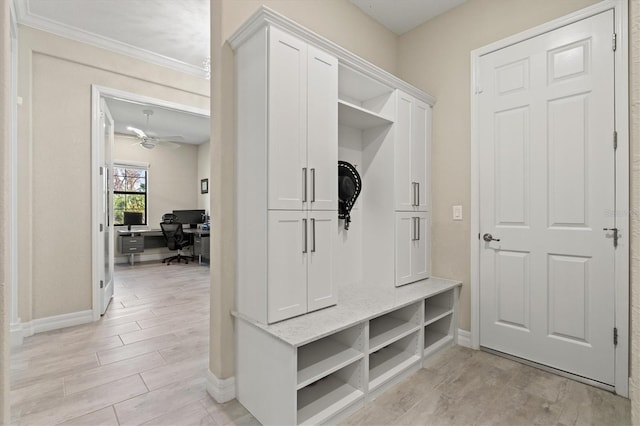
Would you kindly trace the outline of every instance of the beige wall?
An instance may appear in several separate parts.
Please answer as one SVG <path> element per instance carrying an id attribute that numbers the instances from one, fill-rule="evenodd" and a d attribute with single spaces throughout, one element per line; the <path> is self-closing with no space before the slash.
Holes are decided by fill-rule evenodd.
<path id="1" fill-rule="evenodd" d="M 23 321 L 91 309 L 91 158 L 90 131 L 91 85 L 95 84 L 205 109 L 209 108 L 209 89 L 207 81 L 90 46 L 21 26 L 19 30 L 19 70 L 18 93 L 24 100 L 19 113 L 19 214 L 20 218 L 19 265 L 19 315 Z"/>
<path id="2" fill-rule="evenodd" d="M 200 189 L 200 179 L 209 179 L 209 185 L 211 185 L 210 177 L 211 163 L 211 145 L 209 141 L 198 146 L 197 153 L 197 160 L 198 192 L 197 190 L 198 196 L 197 209 L 205 209 L 209 214 L 210 210 L 210 191 L 205 194 L 201 194 Z"/>
<path id="3" fill-rule="evenodd" d="M 631 331 L 630 360 L 631 366 L 630 395 L 632 410 L 632 424 L 640 425 L 640 182 L 640 30 L 640 0 L 631 0 L 629 13 L 630 45 L 629 53 L 630 73 L 630 173 L 630 204 L 632 233 L 631 238 L 631 313 Z"/>
<path id="4" fill-rule="evenodd" d="M 0 57 L 0 165 L 1 170 L 0 175 L 0 235 L 8 235 L 8 223 L 9 209 L 8 205 L 9 193 L 7 184 L 9 167 L 9 133 L 10 113 L 7 107 L 10 96 L 9 77 L 10 52 L 9 9 L 9 1 L 3 0 L 0 4 L 0 41 L 2 45 Z M 9 320 L 10 290 L 7 278 L 8 264 L 8 257 L 5 252 L 5 244 L 6 238 L 0 238 L 0 424 L 9 424 L 9 371 Z"/>
<path id="5" fill-rule="evenodd" d="M 398 75 L 403 79 L 437 98 L 433 116 L 433 140 L 432 199 L 433 203 L 432 254 L 433 275 L 464 281 L 460 302 L 460 328 L 470 331 L 470 97 L 470 51 L 593 4 L 596 0 L 470 0 L 464 4 L 428 22 L 399 38 L 398 49 Z M 452 221 L 451 216 L 451 205 L 463 205 L 463 221 Z"/>
<path id="6" fill-rule="evenodd" d="M 230 312 L 234 307 L 235 277 L 235 177 L 234 163 L 235 153 L 234 56 L 225 40 L 250 16 L 263 4 L 307 27 L 369 61 L 390 72 L 395 72 L 396 54 L 396 36 L 368 17 L 347 0 L 213 0 L 211 6 L 212 75 L 211 86 L 211 127 L 211 151 L 212 155 L 211 180 L 212 252 L 220 254 L 212 257 L 211 328 L 211 349 L 210 370 L 219 378 L 224 379 L 234 375 L 234 348 L 233 325 Z"/>
<path id="7" fill-rule="evenodd" d="M 147 227 L 158 229 L 163 214 L 179 209 L 198 209 L 199 184 L 198 173 L 198 146 L 189 144 L 181 144 L 176 148 L 164 148 L 160 146 L 150 150 L 143 148 L 134 142 L 132 138 L 116 135 L 113 157 L 115 161 L 127 161 L 147 163 L 149 167 L 148 176 L 147 212 L 148 216 Z"/>

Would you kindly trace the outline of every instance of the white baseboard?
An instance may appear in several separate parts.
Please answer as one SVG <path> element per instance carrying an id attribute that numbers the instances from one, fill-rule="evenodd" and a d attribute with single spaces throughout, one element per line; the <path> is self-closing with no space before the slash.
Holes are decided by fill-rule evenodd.
<path id="1" fill-rule="evenodd" d="M 20 322 L 10 323 L 10 347 L 14 347 L 22 345 L 25 336 L 23 329 L 23 324 Z"/>
<path id="2" fill-rule="evenodd" d="M 458 335 L 457 342 L 459 346 L 467 347 L 468 348 L 472 348 L 471 334 L 468 330 L 458 329 Z"/>
<path id="3" fill-rule="evenodd" d="M 27 322 L 16 323 L 11 325 L 11 346 L 21 345 L 24 338 L 39 333 L 68 327 L 93 322 L 93 310 L 86 310 L 70 313 L 35 319 L 31 321 Z"/>
<path id="4" fill-rule="evenodd" d="M 219 403 L 224 403 L 232 400 L 236 398 L 235 378 L 231 377 L 226 379 L 220 379 L 213 374 L 210 370 L 207 370 L 207 391 L 214 400 Z"/>

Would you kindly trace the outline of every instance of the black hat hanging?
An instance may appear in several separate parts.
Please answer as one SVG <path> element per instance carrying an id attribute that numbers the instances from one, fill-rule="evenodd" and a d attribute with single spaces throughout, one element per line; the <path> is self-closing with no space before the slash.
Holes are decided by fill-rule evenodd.
<path id="1" fill-rule="evenodd" d="M 359 174 L 353 165 L 344 161 L 338 161 L 338 193 L 339 197 L 338 212 L 339 219 L 344 219 L 344 227 L 347 231 L 351 220 L 350 216 L 350 212 L 354 205 L 361 191 L 362 185 L 361 179 Z"/>

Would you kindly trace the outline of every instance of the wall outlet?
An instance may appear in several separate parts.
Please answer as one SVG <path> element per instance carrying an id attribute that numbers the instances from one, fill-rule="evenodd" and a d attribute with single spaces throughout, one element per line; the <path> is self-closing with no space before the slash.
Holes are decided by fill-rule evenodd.
<path id="1" fill-rule="evenodd" d="M 455 220 L 459 221 L 463 220 L 462 211 L 462 206 L 460 205 L 456 205 L 452 206 L 452 216 L 453 220 Z"/>

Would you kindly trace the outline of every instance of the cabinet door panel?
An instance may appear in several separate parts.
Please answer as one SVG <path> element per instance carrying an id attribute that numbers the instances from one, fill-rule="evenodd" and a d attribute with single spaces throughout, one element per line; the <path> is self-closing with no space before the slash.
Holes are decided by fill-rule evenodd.
<path id="1" fill-rule="evenodd" d="M 311 210 L 337 210 L 337 176 L 338 142 L 338 62 L 336 58 L 309 45 L 308 50 L 308 104 L 307 133 L 309 178 L 308 183 L 308 190 Z"/>
<path id="2" fill-rule="evenodd" d="M 306 166 L 307 159 L 306 142 L 307 92 L 307 44 L 275 28 L 270 28 L 269 49 L 269 106 L 268 120 L 269 146 L 268 151 L 269 209 L 287 209 L 294 210 L 303 208 L 306 189 L 304 186 L 305 178 L 303 170 Z"/>
<path id="3" fill-rule="evenodd" d="M 413 210 L 426 211 L 430 210 L 430 149 L 431 117 L 431 109 L 427 104 L 415 99 L 412 114 L 413 115 L 411 137 L 411 173 L 412 177 L 411 181 L 418 184 L 416 190 L 418 199 L 416 201 L 419 205 Z"/>
<path id="4" fill-rule="evenodd" d="M 398 286 L 412 282 L 412 248 L 413 242 L 412 240 L 415 236 L 415 226 L 414 215 L 409 212 L 396 213 L 396 230 L 395 257 L 395 285 Z"/>
<path id="5" fill-rule="evenodd" d="M 396 125 L 395 123 L 394 161 L 396 210 L 403 211 L 411 211 L 414 207 L 414 185 L 412 180 L 411 167 L 411 131 L 413 116 L 412 112 L 413 104 L 413 98 L 401 92 L 398 91 Z"/>
<path id="6" fill-rule="evenodd" d="M 268 322 L 274 322 L 302 314 L 307 312 L 307 254 L 305 253 L 308 241 L 306 233 L 306 212 L 296 211 L 268 211 L 268 293 L 267 297 L 268 309 Z"/>
<path id="7" fill-rule="evenodd" d="M 430 221 L 428 220 L 429 214 L 421 212 L 414 215 L 417 227 L 416 233 L 419 239 L 412 241 L 411 264 L 411 269 L 412 281 L 415 281 L 427 278 L 430 274 L 429 256 L 430 244 Z"/>
<path id="8" fill-rule="evenodd" d="M 336 211 L 309 212 L 309 248 L 308 271 L 308 310 L 311 311 L 337 304 L 337 290 L 334 280 L 334 256 L 333 249 L 337 234 L 338 220 Z"/>

